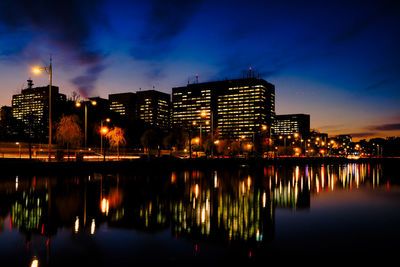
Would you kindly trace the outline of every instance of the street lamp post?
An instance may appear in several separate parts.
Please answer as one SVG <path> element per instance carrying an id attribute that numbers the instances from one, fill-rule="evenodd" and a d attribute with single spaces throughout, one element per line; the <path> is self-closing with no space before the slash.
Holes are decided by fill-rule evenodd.
<path id="1" fill-rule="evenodd" d="M 259 129 L 260 131 L 257 130 L 257 133 L 255 130 L 253 133 L 253 139 L 252 152 L 254 157 L 256 153 L 256 140 L 257 142 L 257 147 L 260 148 L 261 148 L 261 153 L 264 153 L 262 145 L 263 142 L 260 143 L 260 139 L 263 139 L 264 135 L 265 137 L 265 132 L 268 128 L 268 126 L 266 125 L 261 125 Z M 256 139 L 256 135 L 258 133 L 257 137 Z"/>
<path id="2" fill-rule="evenodd" d="M 241 136 L 239 137 L 239 141 L 240 155 L 243 155 L 242 142 L 245 138 L 244 134 L 243 136 Z"/>
<path id="3" fill-rule="evenodd" d="M 214 125 L 213 116 L 213 112 L 211 109 L 210 114 L 210 119 L 211 135 L 211 146 L 212 144 L 211 151 L 211 157 L 214 158 Z"/>
<path id="4" fill-rule="evenodd" d="M 100 153 L 103 154 L 103 136 L 108 133 L 108 129 L 107 127 L 103 127 L 103 122 L 110 122 L 110 119 L 108 118 L 104 119 L 106 120 L 101 120 L 100 134 L 101 136 L 101 149 Z"/>
<path id="5" fill-rule="evenodd" d="M 199 144 L 201 147 L 202 143 L 202 121 L 200 124 L 200 137 Z M 204 111 L 200 113 L 200 116 L 202 119 L 206 118 L 207 115 L 206 112 L 205 113 Z"/>
<path id="6" fill-rule="evenodd" d="M 192 152 L 191 137 L 192 125 L 194 125 L 197 123 L 193 122 L 189 127 L 189 132 L 188 130 L 189 136 L 189 158 L 192 158 Z"/>
<path id="7" fill-rule="evenodd" d="M 48 157 L 49 162 L 51 159 L 51 155 L 52 135 L 52 58 L 50 55 L 50 62 L 49 66 L 41 67 L 35 67 L 33 68 L 33 72 L 36 74 L 40 74 L 40 72 L 44 70 L 45 72 L 49 74 L 49 127 L 48 154 L 49 154 Z"/>
<path id="8" fill-rule="evenodd" d="M 85 140 L 84 141 L 85 145 L 85 150 L 87 147 L 87 107 L 89 103 L 93 106 L 96 106 L 97 104 L 97 102 L 93 100 L 91 101 L 85 101 L 83 102 L 85 109 Z M 80 102 L 76 102 L 76 107 L 81 107 L 82 103 Z"/>

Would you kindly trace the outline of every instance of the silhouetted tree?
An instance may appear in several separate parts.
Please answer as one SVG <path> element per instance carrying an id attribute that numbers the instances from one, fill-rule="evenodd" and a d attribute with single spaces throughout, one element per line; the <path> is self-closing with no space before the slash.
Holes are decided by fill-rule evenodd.
<path id="1" fill-rule="evenodd" d="M 140 140 L 143 147 L 148 150 L 149 156 L 150 154 L 150 150 L 151 148 L 155 148 L 159 149 L 159 147 L 161 143 L 161 139 L 162 137 L 160 131 L 159 131 L 156 129 L 147 129 L 143 134 Z"/>

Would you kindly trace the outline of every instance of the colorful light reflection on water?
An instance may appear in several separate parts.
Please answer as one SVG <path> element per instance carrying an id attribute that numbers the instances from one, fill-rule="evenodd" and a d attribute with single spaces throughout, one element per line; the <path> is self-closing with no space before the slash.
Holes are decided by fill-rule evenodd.
<path id="1" fill-rule="evenodd" d="M 255 263 L 277 261 L 286 255 L 323 255 L 325 250 L 339 254 L 347 249 L 354 251 L 372 250 L 379 257 L 394 248 L 394 243 L 400 235 L 397 229 L 400 222 L 400 199 L 399 176 L 393 167 L 364 164 L 346 164 L 342 165 L 300 166 L 280 167 L 270 166 L 254 170 L 243 168 L 232 170 L 185 171 L 130 174 L 95 174 L 70 177 L 4 177 L 0 182 L 0 227 L 0 258 L 5 265 L 28 266 L 35 263 L 41 266 L 78 264 L 124 266 L 133 263 L 197 262 L 224 261 Z"/>

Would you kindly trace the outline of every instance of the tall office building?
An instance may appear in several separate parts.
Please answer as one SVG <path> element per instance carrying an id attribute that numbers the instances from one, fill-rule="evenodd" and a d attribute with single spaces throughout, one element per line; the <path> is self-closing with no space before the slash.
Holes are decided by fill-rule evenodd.
<path id="1" fill-rule="evenodd" d="M 136 119 L 136 94 L 131 92 L 126 92 L 128 93 L 109 94 L 109 96 L 110 110 L 115 112 L 117 113 L 122 117 L 132 121 Z"/>
<path id="2" fill-rule="evenodd" d="M 286 114 L 284 115 L 276 115 L 275 124 L 275 129 L 274 133 L 278 136 L 285 136 L 292 135 L 295 133 L 300 134 L 301 138 L 305 139 L 310 136 L 310 115 L 306 114 Z"/>
<path id="3" fill-rule="evenodd" d="M 194 121 L 196 126 L 204 124 L 204 131 L 210 131 L 210 127 L 204 122 L 213 120 L 213 125 L 214 129 L 218 129 L 221 138 L 237 139 L 241 137 L 251 141 L 255 134 L 261 132 L 265 125 L 267 129 L 272 130 L 274 121 L 275 111 L 275 89 L 274 85 L 269 83 L 264 79 L 254 78 L 248 78 L 228 80 L 213 82 L 189 84 L 184 87 L 173 88 L 173 123 L 176 125 L 193 125 Z M 207 114 L 204 119 L 201 115 L 203 112 Z"/>
<path id="4" fill-rule="evenodd" d="M 25 135 L 35 139 L 40 139 L 42 140 L 48 138 L 49 112 L 49 86 L 41 87 L 33 87 L 33 82 L 29 78 L 28 83 L 28 88 L 22 90 L 21 93 L 12 96 L 12 115 L 16 120 L 20 129 Z M 59 87 L 55 86 L 52 86 L 52 118 L 54 123 L 62 112 L 61 108 L 66 101 L 66 96 L 59 93 Z"/>
<path id="5" fill-rule="evenodd" d="M 169 122 L 170 118 L 170 95 L 165 93 L 154 90 L 149 90 L 145 91 L 140 91 L 136 92 L 136 117 L 152 125 L 160 128 L 165 129 L 169 128 L 170 124 Z"/>
<path id="6" fill-rule="evenodd" d="M 212 110 L 214 115 L 213 117 L 216 118 L 215 92 L 213 89 L 213 83 L 203 83 L 201 84 L 189 84 L 184 87 L 177 87 L 172 89 L 173 114 L 172 119 L 173 124 L 187 127 L 196 124 L 196 127 L 204 126 L 202 130 L 206 132 L 210 132 L 211 112 Z M 200 116 L 204 112 L 205 117 Z M 214 125 L 216 125 L 215 120 L 214 121 Z"/>

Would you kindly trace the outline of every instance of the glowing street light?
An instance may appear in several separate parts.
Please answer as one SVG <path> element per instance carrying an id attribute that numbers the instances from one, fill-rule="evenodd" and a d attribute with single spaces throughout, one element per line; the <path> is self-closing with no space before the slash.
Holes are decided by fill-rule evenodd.
<path id="1" fill-rule="evenodd" d="M 101 128 L 101 134 L 103 135 L 107 134 L 109 130 L 108 127 L 104 127 L 106 126 L 102 127 Z"/>
<path id="2" fill-rule="evenodd" d="M 203 119 L 205 119 L 207 115 L 207 113 L 203 111 L 200 113 L 200 117 Z M 200 143 L 202 140 L 202 123 L 200 123 Z M 205 123 L 207 124 L 207 120 Z"/>
<path id="3" fill-rule="evenodd" d="M 33 67 L 32 72 L 37 75 L 41 74 L 42 71 L 45 71 L 48 75 L 49 73 L 49 141 L 48 154 L 49 152 L 48 158 L 49 156 L 49 162 L 51 159 L 51 155 L 52 135 L 52 88 L 52 58 L 50 55 L 50 62 L 49 66 L 41 67 Z"/>
<path id="4" fill-rule="evenodd" d="M 39 67 L 33 67 L 32 72 L 37 75 L 41 74 L 41 68 Z"/>
<path id="5" fill-rule="evenodd" d="M 103 127 L 103 122 L 109 122 L 111 121 L 110 118 L 106 118 L 105 120 L 101 120 L 100 132 L 101 140 L 101 154 L 103 154 L 103 136 L 107 134 L 109 132 L 109 128 L 104 126 Z M 105 152 L 104 154 L 104 160 L 105 158 Z"/>

